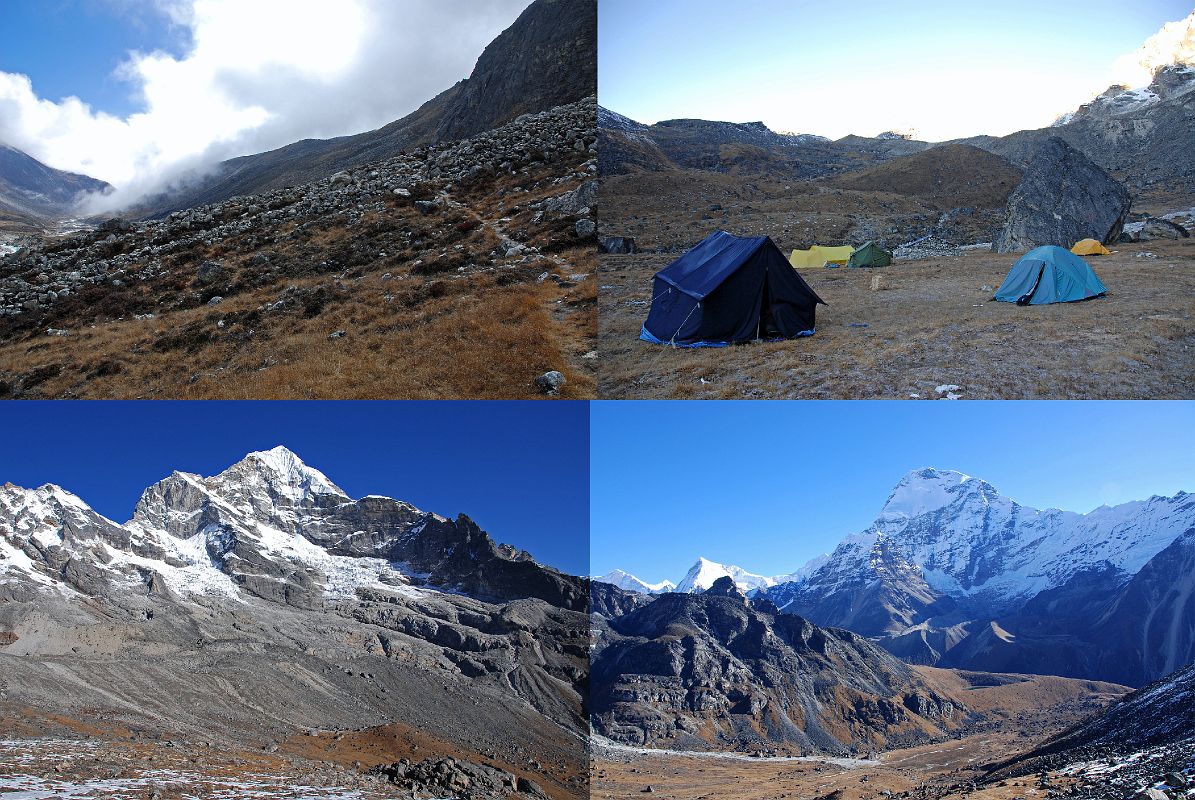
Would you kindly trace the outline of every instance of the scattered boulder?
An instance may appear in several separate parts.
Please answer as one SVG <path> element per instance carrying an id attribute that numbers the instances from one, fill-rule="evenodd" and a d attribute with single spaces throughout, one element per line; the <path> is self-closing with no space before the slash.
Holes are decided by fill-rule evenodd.
<path id="1" fill-rule="evenodd" d="M 604 236 L 599 238 L 599 251 L 603 253 L 616 254 L 632 254 L 637 252 L 635 240 L 631 237 L 617 236 Z"/>
<path id="2" fill-rule="evenodd" d="M 565 376 L 558 371 L 553 370 L 545 373 L 535 379 L 536 385 L 541 392 L 549 396 L 554 396 L 558 395 L 561 388 L 565 385 L 566 381 Z"/>
<path id="3" fill-rule="evenodd" d="M 97 231 L 103 233 L 123 233 L 133 230 L 134 224 L 127 220 L 120 218 L 111 218 L 101 223 L 97 226 Z"/>
<path id="4" fill-rule="evenodd" d="M 544 207 L 549 211 L 567 214 L 580 214 L 585 209 L 591 208 L 597 201 L 598 180 L 588 180 L 576 189 L 572 191 L 545 201 Z"/>
<path id="5" fill-rule="evenodd" d="M 593 236 L 596 231 L 596 224 L 588 218 L 584 218 L 577 221 L 574 227 L 576 235 L 580 238 L 587 239 Z"/>
<path id="6" fill-rule="evenodd" d="M 1150 218 L 1144 221 L 1137 239 L 1142 241 L 1165 238 L 1172 239 L 1187 238 L 1191 235 L 1185 228 L 1168 220 L 1160 218 Z"/>
<path id="7" fill-rule="evenodd" d="M 417 793 L 429 792 L 436 797 L 447 795 L 465 800 L 480 800 L 524 796 L 539 798 L 546 796 L 537 785 L 534 792 L 523 786 L 530 782 L 498 768 L 450 757 L 425 759 L 414 764 L 406 759 L 387 765 L 380 765 L 368 770 L 367 774 L 384 778 L 397 787 Z"/>
<path id="8" fill-rule="evenodd" d="M 208 286 L 221 280 L 225 277 L 227 270 L 223 263 L 218 261 L 203 261 L 196 272 L 196 283 L 201 286 Z"/>
<path id="9" fill-rule="evenodd" d="M 1012 193 L 1005 211 L 1003 224 L 991 247 L 997 253 L 1021 252 L 1043 245 L 1056 245 L 1066 247 L 1083 238 L 1093 238 L 1105 244 L 1117 242 L 1132 203 L 1128 190 L 1080 152 L 1058 137 L 1051 137 L 1040 146 L 1029 165 L 1020 184 Z"/>

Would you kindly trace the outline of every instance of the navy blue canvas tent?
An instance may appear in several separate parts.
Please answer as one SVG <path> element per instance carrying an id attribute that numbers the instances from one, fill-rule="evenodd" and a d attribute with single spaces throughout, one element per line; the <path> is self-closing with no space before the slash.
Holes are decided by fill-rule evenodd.
<path id="1" fill-rule="evenodd" d="M 1014 265 L 1004 281 L 996 291 L 993 299 L 1023 305 L 1068 302 L 1086 299 L 1105 294 L 1106 288 L 1088 264 L 1081 258 L 1063 247 L 1048 245 L 1033 249 L 1020 258 Z"/>
<path id="2" fill-rule="evenodd" d="M 815 304 L 824 303 L 794 269 L 769 237 L 741 238 L 718 230 L 655 275 L 651 308 L 639 338 L 652 342 L 685 347 L 719 346 L 756 339 L 777 339 L 811 335 L 815 332 Z"/>

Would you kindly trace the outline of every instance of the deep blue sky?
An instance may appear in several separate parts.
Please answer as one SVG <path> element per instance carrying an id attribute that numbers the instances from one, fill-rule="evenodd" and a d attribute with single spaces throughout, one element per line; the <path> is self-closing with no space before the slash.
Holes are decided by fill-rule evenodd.
<path id="1" fill-rule="evenodd" d="M 0 53 L 0 71 L 24 74 L 31 78 L 34 90 L 39 96 L 54 101 L 74 95 L 98 110 L 123 117 L 142 107 L 134 87 L 113 74 L 131 51 L 151 52 L 158 49 L 181 57 L 189 43 L 189 31 L 184 27 L 171 26 L 168 17 L 160 12 L 156 3 L 139 0 L 0 0 L 0 31 L 6 31 Z"/>
<path id="2" fill-rule="evenodd" d="M 0 480 L 31 488 L 53 482 L 75 493 L 102 514 L 117 521 L 128 520 L 143 489 L 177 469 L 210 477 L 252 452 L 284 444 L 351 495 L 384 494 L 449 517 L 465 512 L 497 540 L 527 549 L 541 561 L 577 575 L 588 572 L 588 411 L 581 402 L 239 402 L 61 402 L 6 403 L 0 411 Z"/>
<path id="3" fill-rule="evenodd" d="M 699 555 L 767 575 L 784 574 L 870 525 L 898 480 L 909 470 L 927 466 L 957 470 L 988 481 L 1004 494 L 1026 505 L 1087 512 L 1100 505 L 1195 489 L 1195 403 L 1118 401 L 804 402 L 638 402 L 595 402 L 591 422 L 591 499 L 592 575 L 620 567 L 648 581 L 679 580 Z"/>
<path id="4" fill-rule="evenodd" d="M 1191 0 L 1004 0 L 984 3 L 953 0 L 851 0 L 748 0 L 732 3 L 721 0 L 601 0 L 599 7 L 599 101 L 608 108 L 646 123 L 685 116 L 738 122 L 762 120 L 775 129 L 840 137 L 848 133 L 872 135 L 891 128 L 916 128 L 923 137 L 934 140 L 1041 127 L 1107 88 L 1114 60 L 1135 50 L 1165 22 L 1182 19 L 1192 12 Z"/>

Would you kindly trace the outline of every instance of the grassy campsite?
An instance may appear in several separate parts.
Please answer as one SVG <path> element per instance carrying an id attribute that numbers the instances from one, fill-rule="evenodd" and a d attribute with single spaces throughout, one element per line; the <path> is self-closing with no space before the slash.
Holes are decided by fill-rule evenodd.
<path id="1" fill-rule="evenodd" d="M 982 250 L 902 262 L 883 269 L 836 269 L 802 274 L 827 305 L 817 307 L 817 335 L 774 342 L 759 341 L 724 348 L 679 349 L 650 344 L 638 339 L 651 297 L 651 276 L 673 259 L 667 254 L 601 256 L 599 305 L 599 393 L 606 398 L 738 399 L 743 398 L 873 399 L 1004 398 L 1185 398 L 1195 394 L 1195 326 L 1190 308 L 1195 292 L 1195 242 L 1191 240 L 1115 245 L 1110 255 L 1090 259 L 1109 291 L 1105 297 L 1079 302 L 1021 307 L 991 300 L 992 291 L 1006 276 L 1015 258 Z"/>
<path id="2" fill-rule="evenodd" d="M 668 5 L 633 23 L 608 14 L 607 58 L 600 59 L 599 128 L 599 396 L 615 398 L 837 398 L 950 399 L 1195 398 L 1195 14 L 1161 25 L 1137 6 L 1114 27 L 1084 22 L 1088 38 L 1049 36 L 1046 48 L 1029 33 L 1021 14 L 996 14 L 1006 27 L 975 26 L 973 9 L 943 3 L 933 11 L 887 8 L 882 25 L 869 15 L 850 15 L 856 54 L 882 48 L 883 60 L 842 56 L 836 38 L 845 10 L 746 3 L 732 15 L 683 11 L 693 36 L 673 41 Z M 1050 31 L 1067 14 L 1054 6 L 1040 9 Z M 802 30 L 802 48 L 790 47 L 793 29 Z M 946 19 L 966 36 L 947 35 Z"/>

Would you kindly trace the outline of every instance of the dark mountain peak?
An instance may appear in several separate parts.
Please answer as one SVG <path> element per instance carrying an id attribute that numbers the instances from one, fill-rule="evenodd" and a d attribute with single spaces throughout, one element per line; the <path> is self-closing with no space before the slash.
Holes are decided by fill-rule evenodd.
<path id="1" fill-rule="evenodd" d="M 482 53 L 473 72 L 461 87 L 451 106 L 440 121 L 435 138 L 440 141 L 464 138 L 506 123 L 525 113 L 531 113 L 574 102 L 596 93 L 596 60 L 597 10 L 595 0 L 534 0 L 510 27 L 497 37 Z"/>
<path id="2" fill-rule="evenodd" d="M 713 596 L 728 597 L 746 603 L 747 598 L 730 576 L 723 576 L 715 581 L 705 592 L 706 595 Z"/>

